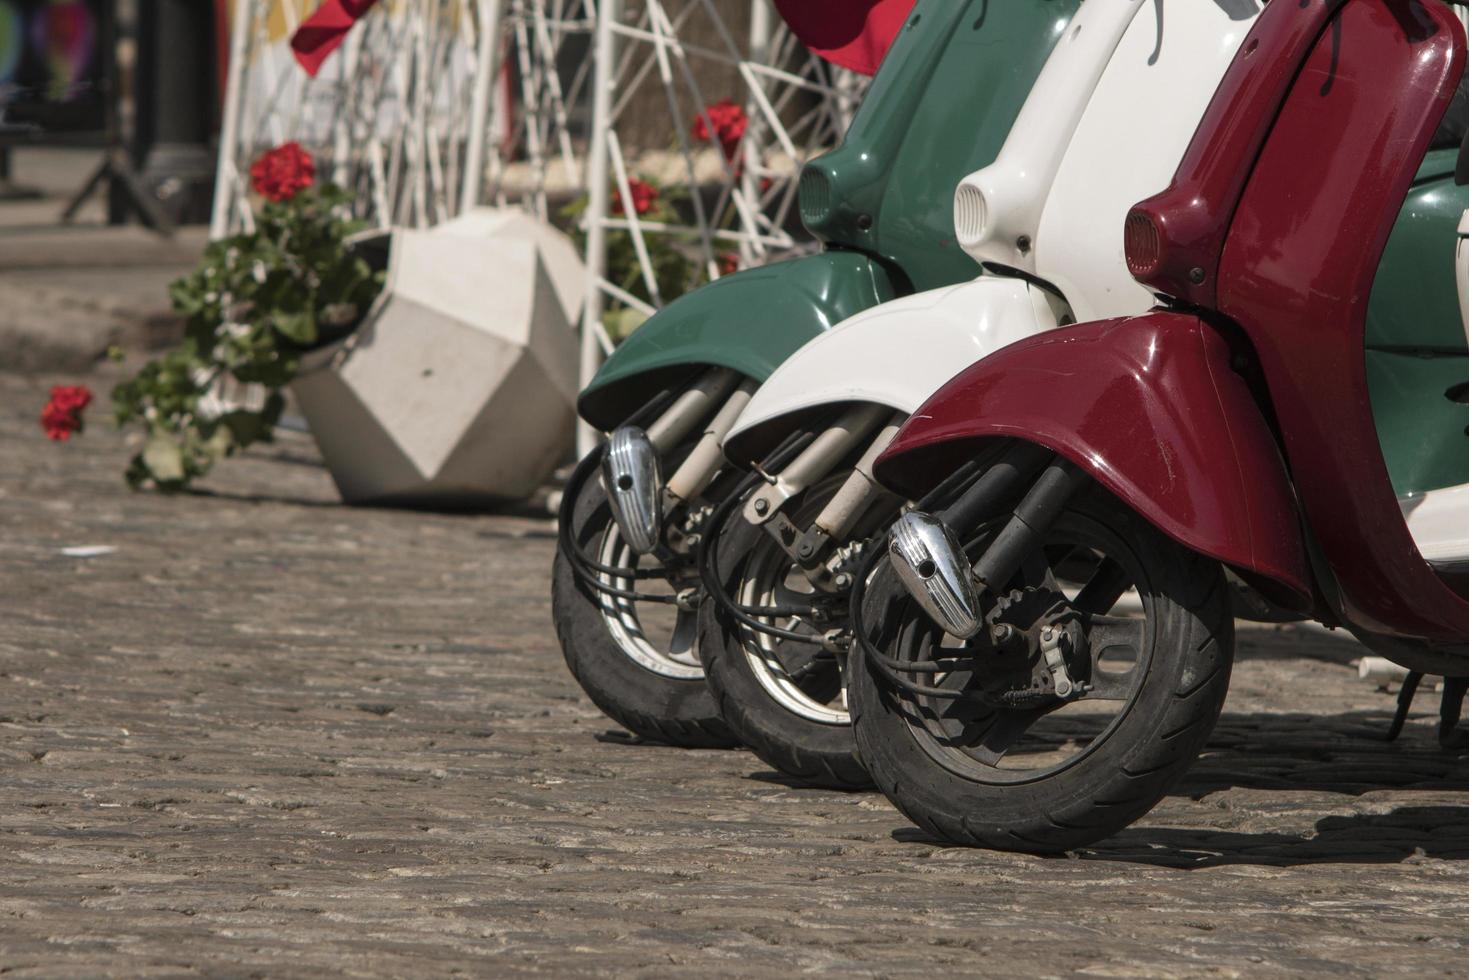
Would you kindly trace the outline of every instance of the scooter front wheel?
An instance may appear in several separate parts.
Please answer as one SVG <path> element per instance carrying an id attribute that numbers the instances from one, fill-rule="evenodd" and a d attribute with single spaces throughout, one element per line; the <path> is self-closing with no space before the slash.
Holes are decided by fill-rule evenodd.
<path id="1" fill-rule="evenodd" d="M 709 684 L 727 724 L 758 757 L 775 768 L 810 785 L 842 790 L 869 789 L 872 782 L 857 755 L 851 732 L 845 684 L 849 654 L 828 649 L 823 634 L 844 632 L 848 624 L 846 583 L 860 571 L 862 548 L 852 546 L 876 533 L 892 514 L 875 507 L 850 530 L 849 541 L 808 574 L 771 534 L 737 516 L 712 532 L 719 536 L 705 542 L 719 557 L 720 588 L 757 623 L 772 628 L 768 633 L 736 619 L 711 595 L 701 609 L 699 650 Z M 794 526 L 807 529 L 852 473 L 845 469 L 808 490 L 786 507 Z"/>
<path id="2" fill-rule="evenodd" d="M 966 642 L 945 635 L 911 599 L 886 561 L 879 565 L 862 603 L 859 627 L 869 641 L 864 653 L 854 652 L 849 694 L 858 750 L 878 786 L 907 817 L 942 839 L 965 845 L 1038 853 L 1060 852 L 1104 839 L 1147 813 L 1189 767 L 1211 732 L 1226 695 L 1232 662 L 1233 630 L 1228 591 L 1219 565 L 1185 549 L 1097 488 L 1070 504 L 1003 595 L 991 600 L 980 637 Z M 983 550 L 985 533 L 966 536 Z"/>
<path id="3" fill-rule="evenodd" d="M 720 717 L 697 654 L 697 601 L 678 604 L 667 601 L 685 590 L 697 589 L 698 577 L 694 560 L 666 563 L 636 553 L 623 541 L 600 481 L 594 475 L 578 488 L 572 511 L 569 544 L 596 565 L 591 573 L 576 568 L 566 550 L 567 534 L 557 552 L 553 572 L 553 619 L 567 666 L 583 690 L 606 715 L 639 736 L 684 747 L 734 747 L 739 742 Z M 659 595 L 666 601 L 658 602 L 631 597 L 640 594 Z"/>

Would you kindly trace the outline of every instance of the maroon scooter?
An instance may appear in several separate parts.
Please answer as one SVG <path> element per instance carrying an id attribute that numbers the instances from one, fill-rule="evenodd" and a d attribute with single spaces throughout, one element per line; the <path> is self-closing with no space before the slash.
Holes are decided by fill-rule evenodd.
<path id="1" fill-rule="evenodd" d="M 863 669 L 852 670 L 851 707 L 861 754 L 879 786 L 915 823 L 956 842 L 1043 853 L 1094 842 L 1146 814 L 1188 768 L 1213 728 L 1227 691 L 1234 642 L 1226 568 L 1278 605 L 1349 630 L 1370 648 L 1415 671 L 1469 676 L 1469 566 L 1429 563 L 1416 546 L 1390 482 L 1370 408 L 1364 353 L 1365 314 L 1378 263 L 1420 161 L 1465 69 L 1465 31 L 1439 0 L 1273 0 L 1264 10 L 1215 96 L 1170 187 L 1132 210 L 1123 233 L 1129 269 L 1160 298 L 1151 314 L 1060 329 L 1008 347 L 963 372 L 916 412 L 875 467 L 882 483 L 921 503 L 895 527 L 885 554 L 854 596 Z"/>

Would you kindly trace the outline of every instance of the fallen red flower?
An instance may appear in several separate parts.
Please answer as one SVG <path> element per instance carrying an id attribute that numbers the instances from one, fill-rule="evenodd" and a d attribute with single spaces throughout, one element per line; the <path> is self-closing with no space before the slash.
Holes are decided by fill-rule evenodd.
<path id="1" fill-rule="evenodd" d="M 58 385 L 51 389 L 49 402 L 42 411 L 41 422 L 47 437 L 55 441 L 67 441 L 74 433 L 82 431 L 84 424 L 82 414 L 93 398 L 92 392 L 85 386 L 72 386 Z"/>

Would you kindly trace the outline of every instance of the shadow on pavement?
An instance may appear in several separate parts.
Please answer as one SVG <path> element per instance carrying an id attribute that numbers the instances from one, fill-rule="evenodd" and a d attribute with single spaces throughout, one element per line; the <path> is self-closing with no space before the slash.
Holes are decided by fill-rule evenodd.
<path id="1" fill-rule="evenodd" d="M 1389 813 L 1326 817 L 1318 821 L 1310 837 L 1270 832 L 1253 833 L 1215 830 L 1137 826 L 1125 830 L 1100 843 L 1068 854 L 1068 859 L 1130 863 L 1185 870 L 1244 865 L 1286 867 L 1328 864 L 1396 864 L 1415 857 L 1469 861 L 1469 805 L 1400 806 Z M 913 826 L 894 830 L 891 836 L 897 842 L 945 847 L 951 845 Z"/>
<path id="2" fill-rule="evenodd" d="M 1132 828 L 1077 854 L 1084 860 L 1119 861 L 1185 869 L 1238 865 L 1293 866 L 1335 863 L 1398 863 L 1415 856 L 1453 860 L 1469 860 L 1469 806 L 1445 805 L 1401 806 L 1388 813 L 1327 817 L 1317 822 L 1314 836 L 1308 838 L 1276 833 L 1248 833 L 1166 828 Z"/>
<path id="3" fill-rule="evenodd" d="M 1436 702 L 1427 697 L 1398 741 L 1383 741 L 1393 714 L 1387 710 L 1364 710 L 1332 715 L 1296 713 L 1224 713 L 1201 756 L 1172 794 L 1197 799 L 1226 789 L 1301 790 L 1356 795 L 1381 789 L 1415 789 L 1445 791 L 1469 791 L 1469 756 L 1440 748 L 1436 736 Z"/>
<path id="4" fill-rule="evenodd" d="M 1325 716 L 1291 713 L 1225 713 L 1206 750 L 1170 795 L 1198 799 L 1229 790 L 1358 795 L 1375 791 L 1469 792 L 1469 756 L 1439 748 L 1435 727 L 1411 724 L 1399 741 L 1390 744 L 1381 740 L 1391 716 L 1388 711 L 1359 711 Z M 1469 861 L 1469 805 L 1435 803 L 1421 805 L 1404 802 L 1384 814 L 1332 815 L 1317 821 L 1312 836 L 1147 826 L 1147 820 L 1075 855 L 1081 859 L 1126 862 L 1184 869 L 1237 865 L 1289 866 L 1334 863 L 1397 863 L 1416 856 Z M 915 827 L 894 830 L 893 839 L 906 843 L 943 844 Z M 1435 717 L 1434 712 L 1420 711 L 1413 718 Z"/>

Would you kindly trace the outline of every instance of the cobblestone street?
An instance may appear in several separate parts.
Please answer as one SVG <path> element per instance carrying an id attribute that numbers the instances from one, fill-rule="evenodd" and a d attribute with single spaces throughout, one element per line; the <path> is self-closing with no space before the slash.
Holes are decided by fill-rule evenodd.
<path id="1" fill-rule="evenodd" d="M 878 795 L 818 792 L 787 783 L 744 752 L 681 751 L 622 738 L 580 693 L 562 665 L 549 616 L 553 527 L 543 510 L 505 516 L 441 516 L 340 507 L 310 439 L 297 434 L 222 466 L 201 492 L 171 498 L 126 490 L 121 477 L 128 450 L 107 421 L 109 378 L 95 375 L 90 430 L 67 446 L 47 443 L 36 421 L 51 380 L 0 376 L 0 765 L 0 972 L 8 976 L 590 974 L 626 975 L 848 973 L 891 976 L 1412 976 L 1469 974 L 1469 760 L 1442 752 L 1434 739 L 1437 699 L 1425 693 L 1401 742 L 1382 744 L 1393 700 L 1356 677 L 1354 643 L 1313 630 L 1242 629 L 1234 690 L 1208 752 L 1176 794 L 1121 837 L 1061 860 L 952 849 L 924 838 Z"/>

